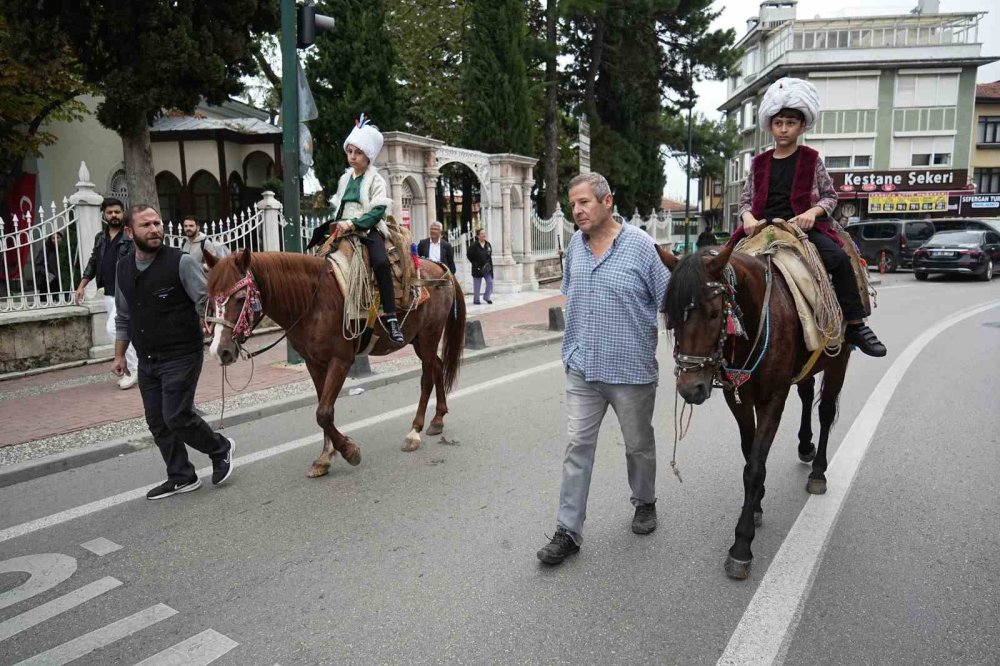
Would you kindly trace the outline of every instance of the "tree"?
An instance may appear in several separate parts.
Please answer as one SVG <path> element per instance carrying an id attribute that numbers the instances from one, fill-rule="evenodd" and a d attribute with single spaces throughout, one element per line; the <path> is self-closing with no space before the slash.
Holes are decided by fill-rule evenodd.
<path id="1" fill-rule="evenodd" d="M 542 216 L 549 217 L 554 211 L 559 201 L 559 107 L 558 98 L 559 76 L 558 61 L 559 47 L 558 40 L 559 6 L 558 0 L 547 0 L 545 12 L 545 94 L 544 127 L 545 141 L 543 155 L 543 184 L 544 198 Z"/>
<path id="2" fill-rule="evenodd" d="M 309 124 L 315 141 L 314 170 L 325 190 L 335 189 L 339 177 L 346 165 L 342 144 L 360 114 L 365 113 L 383 132 L 401 127 L 400 107 L 395 76 L 397 61 L 394 47 L 385 24 L 385 12 L 382 0 L 335 0 L 319 4 L 318 11 L 335 18 L 335 29 L 316 38 L 316 47 L 307 53 L 306 72 L 320 116 Z"/>
<path id="3" fill-rule="evenodd" d="M 530 153 L 533 146 L 533 127 L 530 109 L 529 86 L 525 60 L 526 26 L 523 3 L 516 0 L 469 0 L 471 11 L 470 25 L 463 82 L 463 92 L 466 106 L 465 145 L 470 148 L 491 153 Z"/>
<path id="4" fill-rule="evenodd" d="M 42 147 L 53 144 L 55 137 L 44 129 L 44 122 L 79 120 L 86 108 L 74 98 L 88 91 L 82 81 L 79 65 L 67 51 L 59 51 L 52 57 L 39 58 L 36 50 L 16 48 L 6 22 L 0 16 L 0 202 L 21 173 L 24 158 L 29 155 L 39 155 Z"/>
<path id="5" fill-rule="evenodd" d="M 278 0 L 230 0 L 226 2 L 200 2 L 193 0 L 92 0 L 84 3 L 76 0 L 0 0 L 0 9 L 9 22 L 16 48 L 33 49 L 42 57 L 53 56 L 68 50 L 80 65 L 82 78 L 104 98 L 96 110 L 99 123 L 121 135 L 131 203 L 157 203 L 148 125 L 166 108 L 191 113 L 201 100 L 219 104 L 242 90 L 241 78 L 254 73 L 258 67 L 251 54 L 253 35 L 278 30 Z"/>
<path id="6" fill-rule="evenodd" d="M 695 113 L 692 124 L 692 178 L 721 180 L 725 172 L 726 160 L 737 152 L 740 144 L 738 131 L 732 122 L 724 120 L 713 121 Z M 665 113 L 662 119 L 666 136 L 665 144 L 675 158 L 680 160 L 682 168 L 686 168 L 687 138 L 687 114 L 671 114 Z"/>
<path id="7" fill-rule="evenodd" d="M 403 113 L 406 130 L 416 134 L 433 137 L 451 144 L 461 144 L 464 138 L 464 118 L 465 108 L 462 91 L 462 68 L 471 10 L 469 0 L 386 0 L 389 18 L 387 22 L 391 41 L 397 48 L 398 63 L 397 80 L 400 93 L 407 101 Z"/>

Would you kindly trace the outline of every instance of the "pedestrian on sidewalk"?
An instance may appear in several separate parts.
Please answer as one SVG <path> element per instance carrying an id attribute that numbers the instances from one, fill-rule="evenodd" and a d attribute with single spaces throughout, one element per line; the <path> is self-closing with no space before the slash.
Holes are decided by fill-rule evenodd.
<path id="1" fill-rule="evenodd" d="M 440 222 L 435 221 L 431 223 L 429 231 L 429 237 L 419 241 L 417 251 L 418 257 L 427 259 L 444 265 L 448 267 L 452 274 L 458 273 L 454 260 L 454 253 L 451 244 L 447 241 L 442 239 L 442 233 L 443 227 Z"/>
<path id="2" fill-rule="evenodd" d="M 474 295 L 473 304 L 481 304 L 480 293 L 483 282 L 485 281 L 485 291 L 483 300 L 488 304 L 492 304 L 493 278 L 492 247 L 486 238 L 486 230 L 481 228 L 477 233 L 476 241 L 470 246 L 467 252 L 467 257 L 470 262 L 473 279 Z"/>
<path id="3" fill-rule="evenodd" d="M 657 525 L 655 503 L 656 452 L 652 420 L 658 375 L 655 355 L 658 335 L 657 318 L 670 276 L 656 253 L 653 239 L 633 225 L 619 223 L 612 216 L 614 201 L 606 178 L 593 172 L 576 176 L 569 182 L 569 199 L 578 229 L 567 248 L 562 287 L 566 299 L 566 324 L 561 354 L 566 373 L 566 411 L 569 442 L 564 460 L 555 535 L 536 555 L 544 564 L 557 565 L 580 549 L 592 471 L 600 427 L 609 405 L 615 412 L 622 431 L 632 504 L 635 508 L 631 529 L 640 536 L 653 532 Z"/>
<path id="4" fill-rule="evenodd" d="M 101 208 L 105 226 L 95 237 L 93 251 L 74 295 L 74 303 L 78 305 L 84 300 L 86 286 L 96 278 L 97 288 L 104 290 L 103 299 L 107 315 L 106 332 L 110 340 L 116 341 L 116 267 L 120 259 L 134 252 L 134 246 L 124 229 L 124 205 L 118 198 L 108 197 L 103 200 Z M 137 384 L 137 360 L 135 348 L 130 345 L 125 352 L 126 367 L 118 383 L 120 389 L 128 390 Z"/>
<path id="5" fill-rule="evenodd" d="M 135 252 L 118 263 L 117 338 L 113 371 L 120 376 L 125 368 L 125 351 L 131 341 L 139 352 L 138 381 L 147 423 L 167 467 L 168 479 L 147 493 L 147 498 L 153 500 L 196 490 L 202 484 L 189 460 L 185 444 L 209 456 L 213 466 L 212 483 L 218 486 L 231 476 L 234 442 L 215 432 L 194 410 L 194 397 L 203 363 L 205 330 L 201 315 L 206 310 L 206 275 L 192 257 L 163 243 L 164 234 L 162 219 L 154 208 L 141 204 L 130 207 L 127 223 L 134 237 Z"/>
<path id="6" fill-rule="evenodd" d="M 228 254 L 228 249 L 223 246 L 216 245 L 201 230 L 201 222 L 193 215 L 185 215 L 182 219 L 182 229 L 185 239 L 181 249 L 183 253 L 191 255 L 207 274 L 208 269 L 204 259 L 204 251 L 211 253 L 215 258 L 220 259 Z"/>

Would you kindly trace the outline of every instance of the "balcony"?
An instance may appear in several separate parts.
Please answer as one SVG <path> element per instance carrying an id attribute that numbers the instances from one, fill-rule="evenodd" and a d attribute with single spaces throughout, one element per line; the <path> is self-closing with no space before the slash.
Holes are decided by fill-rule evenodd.
<path id="1" fill-rule="evenodd" d="M 801 69 L 846 66 L 913 65 L 930 61 L 947 63 L 953 65 L 968 61 L 982 60 L 978 29 L 983 13 L 956 13 L 917 16 L 913 15 L 787 21 L 769 30 L 758 25 L 754 30 L 760 32 L 759 39 L 745 38 L 740 42 L 752 47 L 753 57 L 744 60 L 744 72 L 728 81 L 729 97 L 739 97 L 757 81 L 781 66 Z"/>

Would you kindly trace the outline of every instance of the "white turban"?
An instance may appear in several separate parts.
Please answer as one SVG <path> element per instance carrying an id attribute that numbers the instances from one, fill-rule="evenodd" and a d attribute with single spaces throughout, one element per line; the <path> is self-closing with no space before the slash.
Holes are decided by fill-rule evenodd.
<path id="1" fill-rule="evenodd" d="M 801 79 L 786 77 L 778 80 L 769 87 L 760 104 L 758 114 L 758 122 L 761 129 L 765 131 L 769 131 L 771 119 L 783 108 L 797 109 L 804 114 L 806 130 L 814 125 L 820 110 L 820 102 L 817 90 L 813 84 L 808 81 Z"/>
<path id="2" fill-rule="evenodd" d="M 353 145 L 361 150 L 368 158 L 370 162 L 374 163 L 383 145 L 383 137 L 380 132 L 374 125 L 370 124 L 370 119 L 362 113 L 343 145 L 346 153 L 348 145 Z"/>

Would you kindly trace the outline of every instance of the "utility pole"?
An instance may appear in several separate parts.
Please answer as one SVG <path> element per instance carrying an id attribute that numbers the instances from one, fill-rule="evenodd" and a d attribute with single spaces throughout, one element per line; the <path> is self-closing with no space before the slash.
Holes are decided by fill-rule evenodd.
<path id="1" fill-rule="evenodd" d="M 690 252 L 690 220 L 691 156 L 693 145 L 692 135 L 693 109 L 694 102 L 692 69 L 689 55 L 687 60 L 688 78 L 690 89 L 687 131 L 687 153 L 685 218 L 684 231 L 684 248 L 685 252 Z"/>

